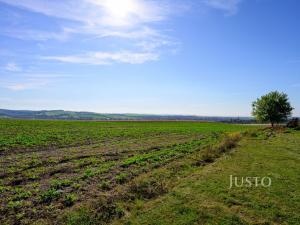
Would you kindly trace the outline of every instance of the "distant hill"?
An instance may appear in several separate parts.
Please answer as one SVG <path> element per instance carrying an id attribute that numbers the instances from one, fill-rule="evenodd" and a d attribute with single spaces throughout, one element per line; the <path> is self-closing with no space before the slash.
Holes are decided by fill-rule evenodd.
<path id="1" fill-rule="evenodd" d="M 126 121 L 131 120 L 148 120 L 152 121 L 159 120 L 177 120 L 202 121 L 213 121 L 224 122 L 245 123 L 249 123 L 254 122 L 253 118 L 249 117 L 215 117 L 199 116 L 177 115 L 158 115 L 136 114 L 105 114 L 89 112 L 81 112 L 58 110 L 43 110 L 39 111 L 23 110 L 14 110 L 0 109 L 0 118 L 25 119 L 37 119 L 70 120 L 101 120 L 105 121 L 114 120 L 122 120 Z"/>

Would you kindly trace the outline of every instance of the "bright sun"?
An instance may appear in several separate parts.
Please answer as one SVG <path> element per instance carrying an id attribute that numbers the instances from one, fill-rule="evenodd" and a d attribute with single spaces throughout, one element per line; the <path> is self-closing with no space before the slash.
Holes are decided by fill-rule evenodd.
<path id="1" fill-rule="evenodd" d="M 104 5 L 105 8 L 109 15 L 115 18 L 124 19 L 130 15 L 138 10 L 138 5 L 136 0 L 105 0 L 103 5 Z"/>

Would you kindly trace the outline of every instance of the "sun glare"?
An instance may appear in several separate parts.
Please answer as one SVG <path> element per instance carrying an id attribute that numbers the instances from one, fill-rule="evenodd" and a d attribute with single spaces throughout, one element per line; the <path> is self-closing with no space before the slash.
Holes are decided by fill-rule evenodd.
<path id="1" fill-rule="evenodd" d="M 124 19 L 130 15 L 138 10 L 138 3 L 135 1 L 137 0 L 107 0 L 104 2 L 104 6 L 109 15 L 115 18 Z"/>

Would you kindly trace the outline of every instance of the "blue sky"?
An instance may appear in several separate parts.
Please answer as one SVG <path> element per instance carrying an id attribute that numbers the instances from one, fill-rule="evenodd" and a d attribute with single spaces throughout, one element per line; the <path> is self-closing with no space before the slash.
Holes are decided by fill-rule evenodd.
<path id="1" fill-rule="evenodd" d="M 195 115 L 230 116 L 249 116 L 251 111 L 251 102 L 261 95 L 273 90 L 279 90 L 287 93 L 294 108 L 294 116 L 300 116 L 300 31 L 299 27 L 300 15 L 300 2 L 296 0 L 63 0 L 0 0 L 0 108 L 19 109 L 59 109 L 108 113 L 190 114 Z"/>

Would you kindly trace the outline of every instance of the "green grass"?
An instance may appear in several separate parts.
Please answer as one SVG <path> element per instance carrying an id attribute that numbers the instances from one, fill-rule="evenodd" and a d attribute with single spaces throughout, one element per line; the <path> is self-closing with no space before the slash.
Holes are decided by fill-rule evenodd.
<path id="1" fill-rule="evenodd" d="M 133 202 L 130 208 L 128 216 L 116 221 L 115 224 L 201 224 L 295 224 L 300 224 L 300 133 L 290 130 L 285 132 L 274 133 L 273 136 L 266 139 L 265 137 L 269 135 L 264 132 L 258 132 L 257 137 L 248 136 L 243 138 L 239 147 L 225 157 L 222 157 L 216 162 L 200 168 L 191 168 L 187 169 L 186 174 L 178 181 L 172 181 L 173 186 L 166 194 L 152 200 Z M 234 187 L 229 190 L 229 179 L 230 175 L 241 177 L 269 177 L 273 180 L 270 188 L 258 187 Z"/>
<path id="2" fill-rule="evenodd" d="M 0 224 L 101 224 L 105 223 L 128 224 L 284 224 L 297 224 L 299 217 L 299 168 L 299 131 L 289 130 L 257 130 L 261 127 L 218 123 L 186 122 L 96 122 L 74 121 L 40 121 L 0 120 Z M 271 189 L 228 189 L 229 174 L 240 176 L 271 176 L 274 182 Z"/>
<path id="3" fill-rule="evenodd" d="M 21 120 L 10 120 L 0 119 L 0 151 L 21 149 L 44 148 L 68 147 L 72 146 L 102 143 L 108 140 L 112 141 L 129 140 L 134 138 L 149 137 L 153 135 L 184 134 L 190 133 L 193 134 L 197 132 L 206 133 L 225 131 L 233 131 L 239 129 L 245 129 L 245 127 L 241 125 L 230 125 L 218 123 L 179 122 L 105 122 L 71 121 L 55 121 Z"/>

